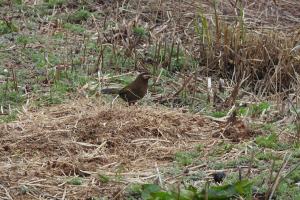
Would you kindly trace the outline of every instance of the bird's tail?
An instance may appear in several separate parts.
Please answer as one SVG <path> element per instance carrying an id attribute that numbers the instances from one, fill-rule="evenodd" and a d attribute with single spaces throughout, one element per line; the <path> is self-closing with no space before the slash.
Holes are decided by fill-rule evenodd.
<path id="1" fill-rule="evenodd" d="M 120 90 L 120 88 L 104 88 L 106 89 L 102 89 L 101 92 L 103 94 L 118 94 Z"/>

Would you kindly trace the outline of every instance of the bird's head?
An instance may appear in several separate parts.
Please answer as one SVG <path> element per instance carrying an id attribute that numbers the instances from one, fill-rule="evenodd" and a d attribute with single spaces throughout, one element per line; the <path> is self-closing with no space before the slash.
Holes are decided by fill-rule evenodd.
<path id="1" fill-rule="evenodd" d="M 148 80 L 152 77 L 151 76 L 148 72 L 143 72 L 139 74 L 139 78 L 140 77 L 144 80 Z"/>

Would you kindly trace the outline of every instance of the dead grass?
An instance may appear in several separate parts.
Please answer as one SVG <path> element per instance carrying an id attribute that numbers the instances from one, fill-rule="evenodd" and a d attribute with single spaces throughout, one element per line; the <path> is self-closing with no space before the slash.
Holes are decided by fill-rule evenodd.
<path id="1" fill-rule="evenodd" d="M 0 171 L 1 183 L 14 199 L 49 198 L 59 198 L 78 199 L 104 195 L 113 196 L 114 192 L 132 182 L 143 182 L 150 178 L 155 178 L 156 163 L 159 167 L 169 165 L 173 162 L 175 152 L 194 149 L 197 143 L 207 147 L 208 152 L 218 140 L 212 133 L 223 132 L 225 127 L 224 123 L 217 123 L 199 115 L 183 113 L 179 110 L 173 110 L 162 107 L 146 107 L 142 106 L 130 107 L 125 107 L 121 105 L 116 105 L 112 108 L 100 102 L 85 99 L 71 102 L 66 104 L 44 108 L 38 111 L 29 111 L 22 114 L 19 121 L 1 125 L 1 152 Z M 99 173 L 110 176 L 118 174 L 125 177 L 118 181 L 113 181 L 106 184 L 101 183 L 97 177 Z M 79 186 L 73 186 L 67 183 L 71 176 L 79 176 L 85 181 Z M 245 134 L 243 129 L 240 133 Z"/>
<path id="2" fill-rule="evenodd" d="M 55 197 L 60 198 L 65 194 L 67 199 L 76 199 L 107 194 L 111 195 L 118 185 L 123 185 L 129 182 L 125 179 L 119 183 L 111 183 L 109 187 L 101 184 L 95 175 L 101 171 L 107 175 L 115 174 L 122 166 L 122 172 L 133 178 L 137 178 L 144 173 L 154 173 L 155 163 L 159 166 L 173 162 L 174 152 L 193 148 L 194 144 L 200 143 L 204 145 L 212 143 L 211 133 L 218 125 L 198 115 L 187 114 L 164 108 L 140 107 L 127 107 L 115 105 L 113 109 L 100 103 L 83 100 L 57 106 L 42 109 L 36 112 L 27 112 L 22 114 L 20 121 L 8 124 L 1 125 L 1 144 L 2 148 L 1 155 L 1 182 L 15 199 L 23 199 Z M 73 186 L 66 183 L 69 176 L 82 176 L 84 180 L 83 186 Z M 22 194 L 21 187 L 27 187 L 28 191 Z"/>

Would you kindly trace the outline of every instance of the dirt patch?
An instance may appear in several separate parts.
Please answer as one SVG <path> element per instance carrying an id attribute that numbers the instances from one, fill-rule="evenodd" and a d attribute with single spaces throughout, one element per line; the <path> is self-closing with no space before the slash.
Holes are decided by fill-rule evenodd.
<path id="1" fill-rule="evenodd" d="M 129 107 L 116 105 L 112 108 L 101 103 L 88 100 L 82 100 L 71 103 L 42 109 L 38 111 L 29 111 L 24 113 L 19 121 L 1 126 L 0 167 L 0 174 L 2 185 L 7 188 L 14 199 L 32 199 L 33 196 L 47 198 L 62 197 L 65 191 L 69 191 L 65 195 L 70 199 L 76 195 L 76 199 L 112 193 L 119 190 L 120 183 L 115 183 L 107 189 L 109 185 L 102 185 L 95 176 L 101 171 L 108 173 L 117 173 L 117 172 L 138 174 L 155 170 L 155 163 L 161 166 L 172 162 L 175 152 L 194 148 L 194 144 L 209 144 L 213 142 L 211 135 L 212 131 L 218 129 L 218 124 L 199 115 L 194 115 L 159 107 L 149 107 L 141 106 Z M 85 181 L 80 187 L 68 184 L 67 181 L 72 176 L 79 176 Z"/>

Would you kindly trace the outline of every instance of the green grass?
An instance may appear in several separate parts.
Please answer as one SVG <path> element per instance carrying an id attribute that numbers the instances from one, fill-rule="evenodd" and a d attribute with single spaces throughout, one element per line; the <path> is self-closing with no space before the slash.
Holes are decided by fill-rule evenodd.
<path id="1" fill-rule="evenodd" d="M 78 24 L 66 23 L 63 25 L 64 28 L 74 33 L 79 34 L 85 34 L 83 33 L 87 30 L 85 28 Z"/>
<path id="2" fill-rule="evenodd" d="M 192 164 L 196 160 L 199 155 L 199 153 L 197 152 L 177 152 L 175 155 L 175 160 L 179 165 L 186 166 Z"/>
<path id="3" fill-rule="evenodd" d="M 229 143 L 223 142 L 220 143 L 216 146 L 215 146 L 213 150 L 210 154 L 210 156 L 215 156 L 222 155 L 229 152 L 233 149 L 234 145 Z"/>
<path id="4" fill-rule="evenodd" d="M 104 184 L 109 182 L 110 180 L 111 179 L 107 176 L 100 174 L 98 174 L 98 178 L 101 183 L 105 183 Z"/>
<path id="5" fill-rule="evenodd" d="M 215 111 L 217 112 L 212 112 L 210 115 L 213 117 L 217 118 L 221 118 L 227 115 L 227 112 L 223 111 Z"/>
<path id="6" fill-rule="evenodd" d="M 145 38 L 149 33 L 142 27 L 134 27 L 133 29 L 133 33 L 137 36 L 141 38 Z"/>
<path id="7" fill-rule="evenodd" d="M 195 187 L 191 185 L 183 187 L 171 187 L 166 189 L 159 186 L 155 184 L 144 184 L 142 185 L 134 185 L 131 189 L 127 194 L 127 199 L 134 199 L 155 200 L 201 200 L 205 199 L 206 190 Z M 245 180 L 240 181 L 233 183 L 220 186 L 210 186 L 207 191 L 209 199 L 230 199 L 238 195 L 245 197 L 247 199 L 251 199 L 252 192 L 251 190 L 252 182 Z"/>
<path id="8" fill-rule="evenodd" d="M 75 12 L 68 15 L 67 20 L 68 22 L 78 24 L 84 21 L 88 20 L 88 19 L 91 15 L 91 13 L 87 10 L 83 9 L 79 9 L 75 11 Z"/>
<path id="9" fill-rule="evenodd" d="M 79 177 L 75 177 L 71 178 L 68 180 L 67 181 L 68 184 L 73 185 L 82 185 L 83 183 L 83 179 Z"/>
<path id="10" fill-rule="evenodd" d="M 8 21 L 0 20 L 0 36 L 6 34 L 14 32 L 18 32 L 19 30 L 18 26 L 13 22 L 12 21 Z"/>
<path id="11" fill-rule="evenodd" d="M 32 41 L 33 43 L 33 40 L 30 36 L 26 35 L 21 35 L 16 38 L 16 43 L 20 45 L 21 45 L 24 49 L 26 45 L 31 43 Z"/>
<path id="12" fill-rule="evenodd" d="M 65 0 L 45 0 L 43 1 L 47 4 L 48 8 L 52 9 L 52 8 L 56 7 L 60 7 L 64 5 L 64 3 L 65 5 L 67 1 Z"/>

